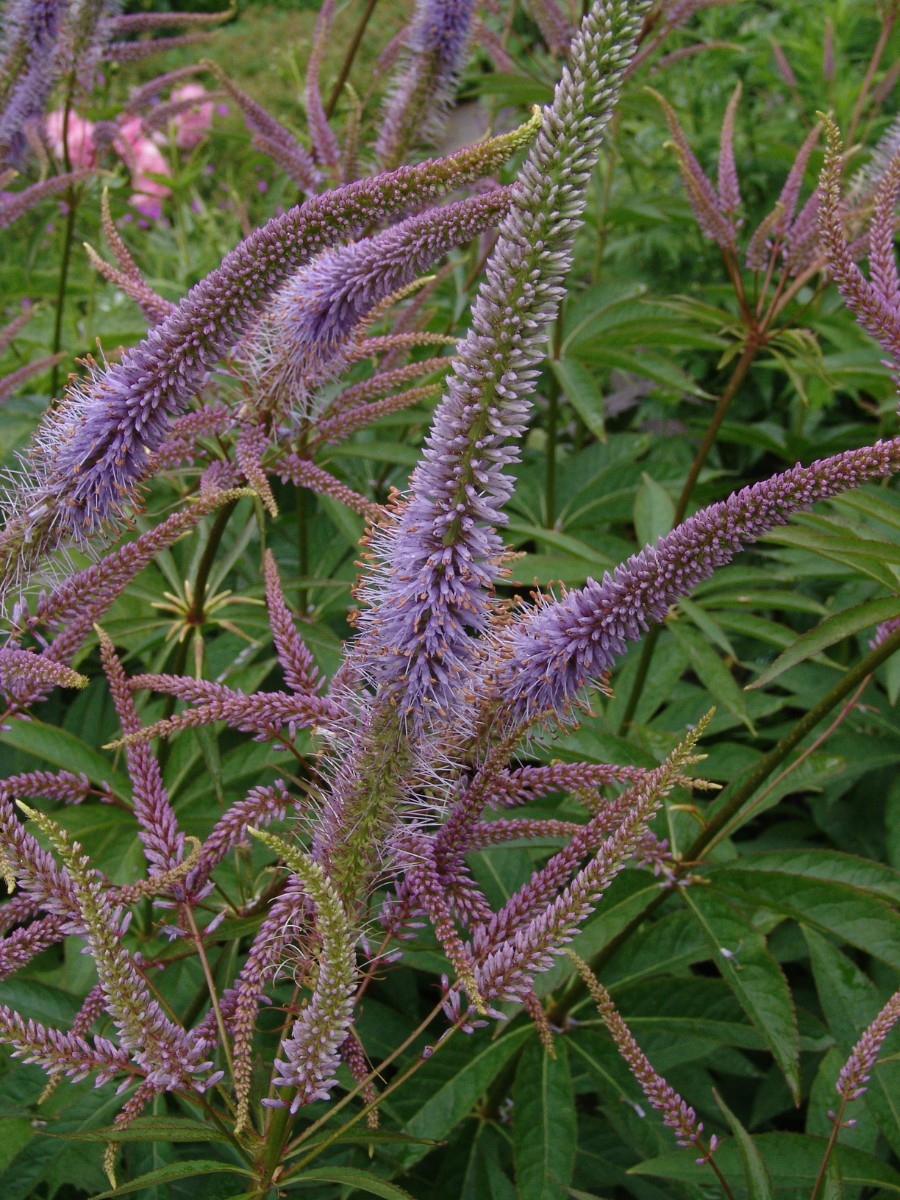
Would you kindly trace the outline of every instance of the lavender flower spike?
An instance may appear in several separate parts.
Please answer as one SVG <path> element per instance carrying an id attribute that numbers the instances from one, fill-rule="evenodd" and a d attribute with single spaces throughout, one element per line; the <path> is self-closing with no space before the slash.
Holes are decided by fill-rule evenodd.
<path id="1" fill-rule="evenodd" d="M 700 512 L 605 576 L 601 584 L 593 580 L 556 603 L 542 603 L 498 635 L 494 648 L 494 687 L 504 699 L 504 720 L 511 726 L 545 715 L 564 713 L 580 688 L 609 668 L 624 651 L 628 641 L 637 641 L 650 624 L 664 620 L 669 606 L 732 559 L 739 550 L 819 500 L 900 470 L 900 437 L 792 469 L 744 489 Z"/>
<path id="2" fill-rule="evenodd" d="M 821 196 L 819 214 L 822 245 L 830 268 L 843 298 L 861 326 L 884 347 L 890 356 L 896 372 L 900 371 L 900 310 L 887 283 L 886 273 L 875 270 L 872 282 L 867 281 L 854 261 L 844 230 L 840 188 L 842 149 L 839 131 L 831 120 L 823 116 L 827 137 L 827 151 L 820 181 Z M 876 195 L 883 210 L 885 203 L 894 204 L 900 163 L 900 149 L 895 149 L 893 158 L 889 160 L 879 178 Z M 884 220 L 884 211 L 876 214 L 876 229 Z M 880 241 L 876 238 L 876 265 L 880 262 Z"/>
<path id="3" fill-rule="evenodd" d="M 99 979 L 105 993 L 107 1010 L 113 1018 L 122 1047 L 131 1051 L 134 1060 L 147 1074 L 148 1083 L 158 1089 L 182 1086 L 194 1089 L 194 1074 L 207 1069 L 209 1064 L 200 1063 L 184 1031 L 166 1016 L 142 979 L 131 956 L 121 942 L 116 917 L 101 889 L 100 881 L 79 848 L 56 823 L 37 811 L 20 806 L 49 839 L 65 865 L 79 907 Z"/>
<path id="4" fill-rule="evenodd" d="M 145 475 L 150 457 L 163 441 L 171 419 L 201 387 L 210 365 L 236 342 L 272 294 L 312 255 L 341 238 L 353 236 L 372 221 L 382 221 L 492 171 L 532 135 L 528 125 L 513 133 L 493 138 L 449 156 L 355 183 L 311 199 L 251 234 L 190 292 L 171 316 L 107 370 L 95 369 L 89 382 L 76 385 L 42 423 L 24 468 L 30 482 L 13 497 L 5 528 L 0 533 L 0 580 L 12 580 L 14 564 L 33 564 L 43 552 L 65 541 L 85 542 L 108 522 L 119 520 Z"/>
<path id="5" fill-rule="evenodd" d="M 839 1093 L 845 1102 L 856 1100 L 864 1093 L 873 1068 L 886 1038 L 894 1026 L 900 1019 L 900 989 L 888 1001 L 860 1038 L 840 1073 L 836 1086 Z"/>
<path id="6" fill-rule="evenodd" d="M 347 360 L 344 351 L 378 304 L 410 283 L 456 244 L 463 244 L 496 224 L 511 205 L 511 189 L 501 187 L 484 194 L 417 215 L 380 233 L 349 246 L 325 252 L 280 290 L 260 329 L 259 342 L 247 356 L 263 360 L 255 370 L 265 391 L 288 405 L 297 405 L 313 385 L 338 373 Z"/>
<path id="7" fill-rule="evenodd" d="M 450 98 L 465 59 L 475 7 L 474 0 L 419 0 L 407 40 L 408 62 L 390 99 L 376 147 L 379 160 L 387 167 L 392 167 L 401 161 L 420 130 L 433 134 L 443 110 Z"/>
<path id="8" fill-rule="evenodd" d="M 282 839 L 270 834 L 251 830 L 254 835 L 277 854 L 301 882 L 315 906 L 317 932 L 321 943 L 316 981 L 312 997 L 281 1047 L 287 1060 L 276 1060 L 276 1087 L 296 1088 L 290 1107 L 293 1112 L 301 1105 L 317 1099 L 325 1099 L 336 1082 L 335 1073 L 340 1060 L 340 1047 L 350 1030 L 356 981 L 355 935 L 349 923 L 339 895 L 320 864 Z"/>
<path id="9" fill-rule="evenodd" d="M 503 544 L 495 529 L 514 482 L 501 468 L 517 459 L 515 443 L 524 430 L 543 342 L 560 300 L 587 187 L 625 70 L 631 58 L 644 4 L 624 0 L 596 0 L 585 19 L 551 106 L 543 111 L 543 127 L 518 179 L 512 211 L 505 219 L 474 308 L 472 328 L 460 347 L 447 392 L 436 413 L 423 457 L 412 478 L 410 498 L 394 524 L 373 539 L 373 552 L 386 566 L 363 595 L 370 607 L 362 617 L 363 635 L 355 651 L 358 665 L 388 690 L 401 715 L 418 719 L 427 710 L 448 711 L 465 703 L 456 677 L 469 670 L 474 654 L 468 633 L 486 628 L 490 589 L 500 574 Z"/>
<path id="10" fill-rule="evenodd" d="M 667 1127 L 674 1131 L 680 1146 L 697 1145 L 705 1154 L 709 1153 L 699 1140 L 704 1126 L 697 1122 L 696 1113 L 654 1068 L 635 1040 L 606 990 L 595 977 L 588 964 L 569 950 L 568 954 L 585 983 L 612 1038 L 650 1104 L 660 1112 Z"/>
<path id="11" fill-rule="evenodd" d="M 57 45 L 66 11 L 66 0 L 9 0 L 4 13 L 5 31 L 0 56 L 0 167 L 14 160 L 17 166 L 25 148 L 23 129 L 29 119 L 42 118 L 47 99 L 59 72 Z"/>

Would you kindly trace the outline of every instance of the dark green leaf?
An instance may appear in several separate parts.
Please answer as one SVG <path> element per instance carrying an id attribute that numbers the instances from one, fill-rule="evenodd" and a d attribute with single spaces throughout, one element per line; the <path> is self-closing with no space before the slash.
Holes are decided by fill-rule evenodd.
<path id="1" fill-rule="evenodd" d="M 746 699 L 734 678 L 716 651 L 712 649 L 699 631 L 683 622 L 671 621 L 667 625 L 689 659 L 691 668 L 710 693 L 711 698 L 739 719 L 753 732 L 753 725 L 748 712 Z"/>
<path id="2" fill-rule="evenodd" d="M 748 688 L 760 688 L 771 682 L 791 667 L 812 657 L 843 639 L 875 626 L 900 614 L 900 599 L 894 596 L 871 600 L 827 618 L 813 629 L 803 634 L 770 665 Z"/>
<path id="3" fill-rule="evenodd" d="M 642 475 L 642 485 L 636 494 L 634 510 L 634 522 L 639 544 L 644 545 L 655 544 L 657 539 L 671 530 L 674 514 L 674 503 L 666 490 L 649 475 L 645 471 Z"/>
<path id="4" fill-rule="evenodd" d="M 227 1163 L 210 1160 L 182 1160 L 170 1164 L 141 1176 L 117 1187 L 94 1196 L 91 1200 L 111 1200 L 115 1197 L 132 1193 L 161 1184 L 172 1182 L 197 1175 L 220 1173 L 232 1173 L 248 1176 L 248 1172 L 244 1169 Z"/>
<path id="5" fill-rule="evenodd" d="M 557 1056 L 552 1057 L 536 1037 L 523 1051 L 513 1090 L 513 1143 L 516 1184 L 520 1200 L 565 1200 L 567 1188 L 574 1166 L 577 1136 L 577 1123 L 565 1040 L 557 1037 L 554 1048 Z"/>
<path id="6" fill-rule="evenodd" d="M 176 1142 L 229 1142 L 228 1137 L 215 1126 L 209 1123 L 183 1118 L 160 1116 L 137 1117 L 124 1130 L 112 1126 L 100 1129 L 77 1132 L 64 1135 L 75 1140 L 106 1143 L 111 1142 L 151 1142 L 155 1141 Z"/>
<path id="7" fill-rule="evenodd" d="M 603 396 L 595 380 L 585 366 L 576 359 L 548 359 L 551 369 L 565 395 L 589 431 L 600 441 L 606 441 Z"/>
<path id="8" fill-rule="evenodd" d="M 799 1056 L 799 1036 L 791 993 L 778 963 L 769 951 L 763 935 L 752 925 L 748 914 L 735 908 L 719 893 L 711 887 L 686 890 L 685 899 L 709 945 L 714 963 L 771 1051 L 797 1103 L 800 1097 Z"/>
<path id="9" fill-rule="evenodd" d="M 776 1188 L 811 1187 L 818 1173 L 827 1144 L 826 1139 L 791 1133 L 764 1133 L 755 1138 L 756 1145 L 766 1164 Z M 900 1195 L 900 1173 L 884 1161 L 864 1152 L 839 1146 L 834 1153 L 845 1184 L 879 1187 L 894 1195 Z M 708 1166 L 699 1165 L 690 1149 L 660 1156 L 632 1167 L 630 1174 L 651 1175 L 698 1184 L 712 1184 L 712 1174 Z M 740 1152 L 734 1138 L 721 1142 L 715 1153 L 716 1164 L 727 1179 L 734 1179 L 740 1170 Z"/>
<path id="10" fill-rule="evenodd" d="M 349 1187 L 388 1200 L 414 1200 L 410 1193 L 392 1182 L 356 1168 L 336 1166 L 308 1170 L 300 1177 L 279 1180 L 278 1189 L 296 1188 L 315 1183 L 334 1183 Z"/>
<path id="11" fill-rule="evenodd" d="M 731 1128 L 738 1146 L 750 1200 L 775 1200 L 772 1182 L 764 1161 L 756 1143 L 721 1097 L 716 1092 L 716 1099 Z"/>

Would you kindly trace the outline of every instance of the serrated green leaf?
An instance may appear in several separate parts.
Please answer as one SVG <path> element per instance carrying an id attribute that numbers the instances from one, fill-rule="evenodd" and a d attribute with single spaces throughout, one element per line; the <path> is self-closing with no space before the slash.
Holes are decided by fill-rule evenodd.
<path id="1" fill-rule="evenodd" d="M 80 1141 L 101 1142 L 151 1142 L 155 1141 L 178 1142 L 188 1142 L 195 1141 L 229 1143 L 229 1138 L 214 1125 L 186 1118 L 159 1116 L 136 1117 L 124 1130 L 114 1126 L 66 1134 L 66 1138 Z M 52 1130 L 48 1130 L 49 1135 L 53 1136 Z"/>
<path id="2" fill-rule="evenodd" d="M 634 514 L 634 522 L 639 544 L 644 545 L 656 544 L 657 539 L 671 530 L 674 514 L 674 504 L 667 491 L 645 471 L 642 475 L 642 484 L 635 497 Z"/>
<path id="3" fill-rule="evenodd" d="M 315 1183 L 333 1183 L 352 1188 L 388 1200 L 415 1200 L 409 1192 L 390 1181 L 356 1168 L 336 1166 L 306 1170 L 301 1177 L 279 1179 L 277 1188 L 286 1190 Z"/>
<path id="4" fill-rule="evenodd" d="M 524 1028 L 507 1032 L 497 1039 L 477 1035 L 445 1044 L 416 1075 L 416 1089 L 407 1088 L 404 1096 L 398 1096 L 395 1102 L 397 1108 L 409 1113 L 405 1123 L 406 1130 L 416 1138 L 439 1140 L 447 1135 L 466 1115 L 505 1064 L 532 1033 L 530 1029 Z"/>
<path id="5" fill-rule="evenodd" d="M 668 627 L 687 655 L 691 668 L 709 692 L 711 698 L 740 720 L 751 732 L 755 732 L 744 695 L 732 675 L 719 656 L 696 629 L 682 622 L 670 621 Z"/>
<path id="6" fill-rule="evenodd" d="M 716 1100 L 731 1128 L 738 1146 L 748 1191 L 749 1200 L 775 1200 L 772 1182 L 765 1163 L 755 1142 L 735 1115 L 728 1107 L 720 1096 L 716 1092 Z"/>
<path id="7" fill-rule="evenodd" d="M 816 1178 L 827 1144 L 826 1139 L 803 1134 L 785 1133 L 763 1133 L 755 1138 L 757 1146 L 766 1163 L 776 1189 L 810 1187 Z M 844 1182 L 851 1185 L 880 1187 L 893 1195 L 900 1195 L 900 1174 L 889 1164 L 874 1156 L 855 1149 L 837 1146 L 834 1154 Z M 708 1167 L 697 1163 L 689 1150 L 662 1155 L 630 1167 L 629 1175 L 650 1175 L 697 1184 L 712 1183 L 712 1173 Z M 716 1151 L 716 1163 L 726 1178 L 734 1178 L 740 1170 L 740 1151 L 734 1139 L 721 1141 Z"/>
<path id="8" fill-rule="evenodd" d="M 868 601 L 827 618 L 814 628 L 803 634 L 770 665 L 757 679 L 747 686 L 749 690 L 765 686 L 791 667 L 803 662 L 845 638 L 900 615 L 900 597 L 890 596 Z"/>
<path id="9" fill-rule="evenodd" d="M 708 942 L 716 967 L 737 998 L 748 1017 L 764 1039 L 783 1074 L 796 1103 L 800 1102 L 799 1038 L 793 1001 L 788 985 L 778 963 L 769 951 L 764 937 L 752 924 L 747 913 L 734 907 L 712 887 L 686 890 L 684 899 Z"/>
<path id="10" fill-rule="evenodd" d="M 563 392 L 589 431 L 601 442 L 606 442 L 603 396 L 597 383 L 587 368 L 574 358 L 549 359 L 549 365 Z"/>
<path id="11" fill-rule="evenodd" d="M 820 849 L 804 849 L 799 847 L 788 850 L 776 850 L 745 855 L 732 865 L 736 870 L 770 873 L 808 878 L 847 885 L 900 904 L 900 871 L 886 864 L 843 852 Z M 763 883 L 763 892 L 767 885 Z"/>
<path id="12" fill-rule="evenodd" d="M 167 1165 L 105 1192 L 95 1195 L 91 1200 L 112 1200 L 112 1198 L 137 1192 L 143 1189 L 198 1175 L 218 1173 L 233 1173 L 248 1177 L 249 1171 L 228 1163 L 211 1160 L 181 1160 Z"/>
<path id="13" fill-rule="evenodd" d="M 720 622 L 715 618 L 700 605 L 685 596 L 679 600 L 679 608 L 682 614 L 688 617 L 708 641 L 718 646 L 723 653 L 737 659 L 735 651 Z"/>
<path id="14" fill-rule="evenodd" d="M 887 564 L 900 564 L 900 548 L 889 543 L 870 541 L 860 538 L 824 534 L 817 530 L 799 526 L 790 526 L 766 534 L 764 541 L 813 552 L 832 561 L 839 563 L 873 579 L 889 589 L 896 589 L 899 577 Z"/>
<path id="15" fill-rule="evenodd" d="M 838 881 L 785 873 L 743 869 L 739 860 L 727 867 L 716 867 L 709 874 L 718 889 L 744 905 L 757 905 L 793 918 L 801 924 L 835 936 L 884 961 L 895 969 L 900 969 L 900 911 L 869 891 Z"/>
<path id="16" fill-rule="evenodd" d="M 513 1090 L 513 1147 L 517 1190 L 520 1200 L 565 1200 L 575 1161 L 577 1134 L 577 1124 L 566 1043 L 559 1037 L 555 1044 L 556 1057 L 552 1057 L 534 1036 L 523 1052 Z"/>

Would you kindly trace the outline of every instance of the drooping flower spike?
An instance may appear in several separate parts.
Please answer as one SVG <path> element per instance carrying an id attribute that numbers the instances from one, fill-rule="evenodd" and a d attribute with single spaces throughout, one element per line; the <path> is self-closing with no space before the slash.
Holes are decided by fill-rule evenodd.
<path id="1" fill-rule="evenodd" d="M 304 412 L 307 395 L 336 374 L 347 364 L 369 319 L 375 315 L 381 303 L 399 293 L 455 245 L 464 244 L 499 221 L 511 204 L 511 190 L 499 187 L 487 193 L 414 216 L 386 230 L 343 248 L 323 253 L 278 292 L 255 336 L 242 347 L 241 354 L 249 363 L 259 390 L 282 408 Z"/>
<path id="2" fill-rule="evenodd" d="M 489 696 L 503 698 L 502 724 L 510 729 L 544 715 L 564 717 L 582 687 L 600 677 L 623 653 L 628 642 L 638 640 L 651 624 L 664 620 L 670 606 L 734 557 L 737 552 L 812 504 L 869 481 L 900 471 L 900 442 L 900 437 L 795 468 L 735 493 L 726 500 L 701 511 L 606 575 L 601 583 L 592 580 L 560 601 L 542 603 L 496 634 Z"/>
<path id="3" fill-rule="evenodd" d="M 13 569 L 21 576 L 53 547 L 70 542 L 85 544 L 107 524 L 121 521 L 147 471 L 149 459 L 162 442 L 171 421 L 201 387 L 213 363 L 238 340 L 278 288 L 316 252 L 376 221 L 390 220 L 405 209 L 423 203 L 495 169 L 533 135 L 530 125 L 447 156 L 350 185 L 311 199 L 256 231 L 225 258 L 220 266 L 193 288 L 176 310 L 140 344 L 124 352 L 120 361 L 103 369 L 93 366 L 90 380 L 76 384 L 42 422 L 24 466 L 29 483 L 10 498 L 5 526 L 0 533 L 0 591 L 13 582 Z"/>

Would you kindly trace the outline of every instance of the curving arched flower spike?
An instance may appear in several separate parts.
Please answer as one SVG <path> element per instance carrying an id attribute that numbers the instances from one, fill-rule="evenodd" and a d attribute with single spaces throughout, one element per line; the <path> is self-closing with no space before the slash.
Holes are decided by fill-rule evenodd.
<path id="1" fill-rule="evenodd" d="M 365 322 L 381 302 L 407 286 L 455 245 L 463 244 L 497 224 L 511 205 L 511 188 L 497 188 L 485 194 L 416 215 L 380 233 L 349 246 L 325 252 L 281 289 L 261 324 L 257 336 L 249 340 L 243 352 L 265 393 L 288 408 L 302 404 L 309 389 L 340 372 Z"/>
<path id="2" fill-rule="evenodd" d="M 384 221 L 498 168 L 509 155 L 532 138 L 530 124 L 512 133 L 496 137 L 448 156 L 364 180 L 311 199 L 255 231 L 224 259 L 143 342 L 124 352 L 121 361 L 102 370 L 94 366 L 90 380 L 76 384 L 42 422 L 23 467 L 27 482 L 10 499 L 6 523 L 0 535 L 0 596 L 18 573 L 23 578 L 44 552 L 69 541 L 84 544 L 107 523 L 120 521 L 147 472 L 151 455 L 161 445 L 171 421 L 202 386 L 211 365 L 239 339 L 271 296 L 311 255 L 374 222 Z"/>
<path id="3" fill-rule="evenodd" d="M 516 443 L 524 431 L 546 332 L 557 311 L 588 184 L 625 69 L 632 56 L 644 5 L 611 0 L 594 4 L 572 46 L 571 61 L 558 86 L 553 104 L 544 110 L 542 130 L 520 174 L 511 211 L 505 219 L 473 311 L 472 329 L 460 344 L 446 394 L 438 407 L 420 464 L 412 476 L 410 497 L 395 524 L 373 537 L 373 555 L 385 565 L 362 594 L 370 609 L 361 617 L 363 635 L 354 652 L 356 662 L 386 693 L 401 715 L 418 722 L 426 712 L 463 711 L 466 689 L 458 683 L 474 658 L 469 633 L 486 628 L 492 585 L 500 575 L 503 543 L 496 530 L 514 481 L 502 469 L 517 459 Z"/>
<path id="4" fill-rule="evenodd" d="M 637 641 L 650 625 L 664 620 L 670 605 L 687 594 L 743 548 L 815 502 L 900 470 L 900 437 L 792 469 L 744 489 L 700 512 L 605 576 L 601 583 L 592 580 L 560 601 L 541 604 L 497 635 L 493 649 L 493 694 L 503 699 L 502 723 L 511 730 L 539 717 L 564 714 L 583 686 L 613 665 L 630 641 Z"/>

